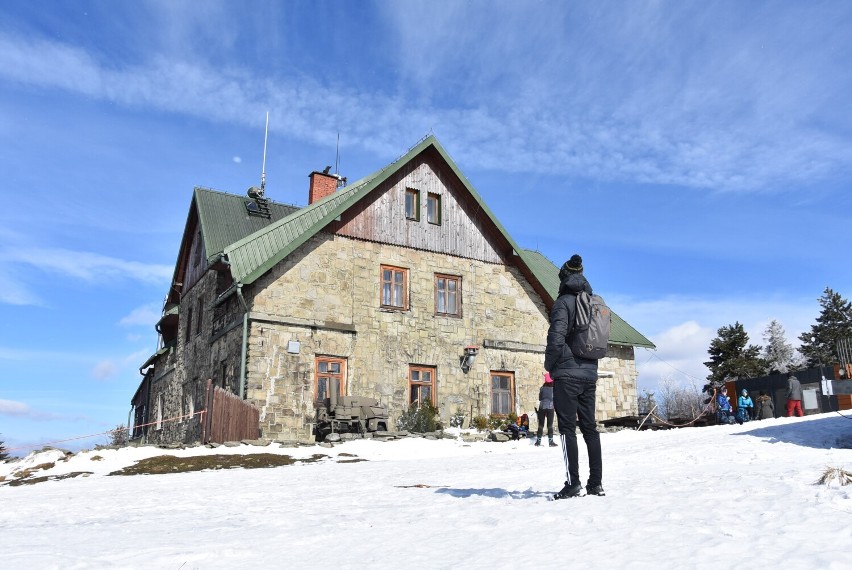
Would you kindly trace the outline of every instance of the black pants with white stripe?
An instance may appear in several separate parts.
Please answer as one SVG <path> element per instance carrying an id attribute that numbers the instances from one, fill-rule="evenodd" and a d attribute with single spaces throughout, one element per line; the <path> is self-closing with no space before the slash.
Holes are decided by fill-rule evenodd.
<path id="1" fill-rule="evenodd" d="M 576 429 L 578 421 L 587 448 L 590 472 L 587 486 L 593 486 L 602 484 L 602 458 L 599 433 L 596 428 L 595 415 L 595 405 L 596 383 L 569 377 L 554 378 L 554 402 L 568 479 L 571 484 L 580 483 L 577 436 Z"/>

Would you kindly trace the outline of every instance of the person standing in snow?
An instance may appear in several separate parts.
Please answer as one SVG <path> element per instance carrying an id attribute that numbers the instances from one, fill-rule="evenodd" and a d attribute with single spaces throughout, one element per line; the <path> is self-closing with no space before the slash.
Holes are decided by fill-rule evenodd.
<path id="1" fill-rule="evenodd" d="M 556 499 L 580 496 L 583 488 L 580 479 L 576 429 L 578 421 L 586 445 L 589 461 L 589 476 L 586 487 L 586 493 L 601 496 L 605 494 L 602 485 L 602 460 L 600 440 L 595 421 L 595 399 L 598 363 L 594 360 L 575 357 L 568 344 L 568 338 L 574 324 L 576 309 L 576 294 L 583 290 L 592 295 L 592 288 L 583 274 L 582 258 L 575 254 L 562 266 L 559 273 L 560 283 L 559 294 L 551 310 L 544 367 L 553 379 L 554 403 L 567 475 L 565 486 L 555 495 Z"/>
<path id="2" fill-rule="evenodd" d="M 801 385 L 797 378 L 791 373 L 788 379 L 788 384 L 786 396 L 787 400 L 786 407 L 787 417 L 791 417 L 794 413 L 800 417 L 804 416 L 801 404 L 802 396 L 802 390 Z"/>
<path id="3" fill-rule="evenodd" d="M 553 447 L 557 446 L 553 439 L 553 421 L 554 417 L 553 386 L 553 381 L 549 373 L 544 372 L 544 384 L 540 387 L 539 394 L 539 404 L 536 410 L 537 416 L 537 436 L 535 446 L 540 446 L 545 420 L 547 424 L 547 433 L 549 442 L 549 446 Z"/>
<path id="4" fill-rule="evenodd" d="M 750 421 L 752 418 L 753 402 L 746 389 L 743 389 L 739 398 L 738 399 L 738 414 L 743 422 Z"/>
<path id="5" fill-rule="evenodd" d="M 761 391 L 757 399 L 757 419 L 761 420 L 775 417 L 774 403 L 769 395 L 765 391 Z"/>

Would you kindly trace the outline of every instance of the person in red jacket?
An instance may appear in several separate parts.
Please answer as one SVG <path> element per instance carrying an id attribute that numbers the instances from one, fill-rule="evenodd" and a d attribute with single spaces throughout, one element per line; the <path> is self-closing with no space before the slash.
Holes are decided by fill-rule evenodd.
<path id="1" fill-rule="evenodd" d="M 804 415 L 803 412 L 801 403 L 802 397 L 802 390 L 801 385 L 797 378 L 792 374 L 788 377 L 787 400 L 786 408 L 787 417 L 793 416 L 794 414 L 800 417 Z"/>

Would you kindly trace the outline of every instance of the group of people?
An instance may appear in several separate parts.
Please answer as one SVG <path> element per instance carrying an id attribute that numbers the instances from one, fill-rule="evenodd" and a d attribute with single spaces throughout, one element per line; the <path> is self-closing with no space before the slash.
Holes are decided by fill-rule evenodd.
<path id="1" fill-rule="evenodd" d="M 776 417 L 773 399 L 766 391 L 761 391 L 755 404 L 746 389 L 742 390 L 737 402 L 737 409 L 735 414 L 730 399 L 727 393 L 727 388 L 723 386 L 719 391 L 716 398 L 717 411 L 719 423 L 741 423 L 753 420 L 761 420 Z M 801 402 L 802 398 L 802 390 L 800 382 L 794 375 L 790 374 L 788 378 L 786 397 L 786 414 L 789 417 L 794 415 L 802 417 L 803 413 Z"/>
<path id="2" fill-rule="evenodd" d="M 717 396 L 717 407 L 719 423 L 732 423 L 736 422 L 740 424 L 753 420 L 760 420 L 775 417 L 774 404 L 773 400 L 765 391 L 761 391 L 756 404 L 749 395 L 748 390 L 743 389 L 738 399 L 736 413 L 734 413 L 732 404 L 726 387 L 722 387 Z"/>

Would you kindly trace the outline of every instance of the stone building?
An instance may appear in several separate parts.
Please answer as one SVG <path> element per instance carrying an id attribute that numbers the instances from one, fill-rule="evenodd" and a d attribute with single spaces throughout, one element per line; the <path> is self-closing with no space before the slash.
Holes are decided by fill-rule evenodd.
<path id="1" fill-rule="evenodd" d="M 141 366 L 143 379 L 133 399 L 136 436 L 153 443 L 195 442 L 200 436 L 198 413 L 208 378 L 260 409 L 259 435 L 266 440 L 311 440 L 316 407 L 326 398 L 332 381 L 343 394 L 375 397 L 389 408 L 391 424 L 416 400 L 431 399 L 446 423 L 452 417 L 533 412 L 541 379 L 549 309 L 559 288 L 558 268 L 538 252 L 521 248 L 508 234 L 434 136 L 429 136 L 392 164 L 352 184 L 327 171 L 310 173 L 309 204 L 302 208 L 269 202 L 257 188 L 242 196 L 195 188 L 170 290 L 157 328 L 162 347 Z M 637 413 L 637 396 L 634 348 L 654 345 L 614 313 L 609 353 L 599 364 L 598 420 Z"/>

